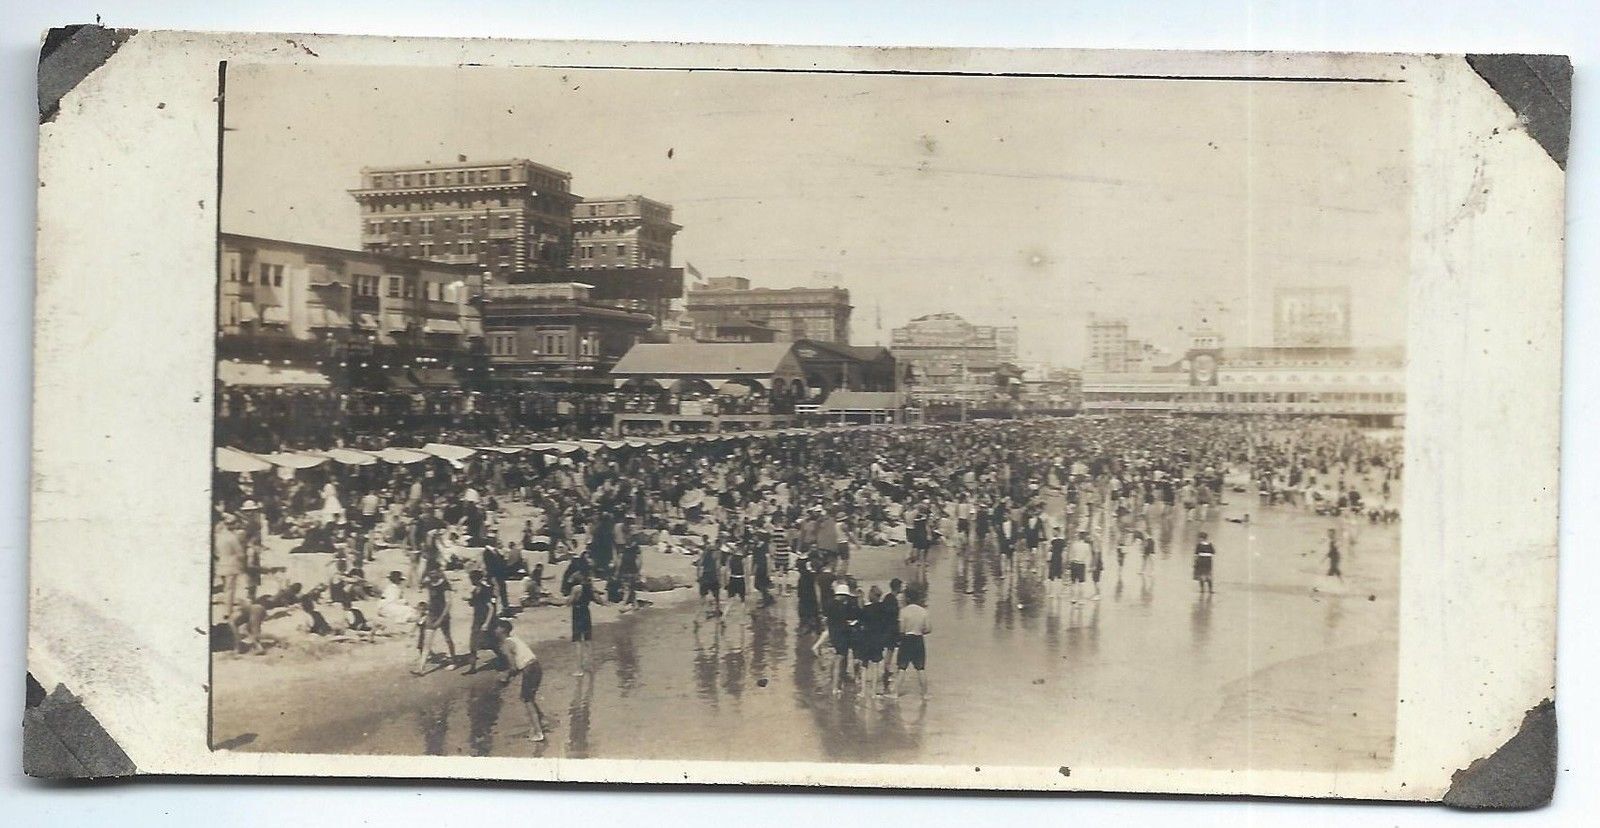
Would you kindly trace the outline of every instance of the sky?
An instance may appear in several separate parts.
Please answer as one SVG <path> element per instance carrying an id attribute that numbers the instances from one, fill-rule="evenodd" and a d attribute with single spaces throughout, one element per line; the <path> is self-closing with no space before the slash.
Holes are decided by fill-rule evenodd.
<path id="1" fill-rule="evenodd" d="M 1409 250 L 1411 106 L 1403 84 L 1307 83 L 461 67 L 229 66 L 222 203 L 224 231 L 359 249 L 359 212 L 350 194 L 364 165 L 526 158 L 572 172 L 572 191 L 585 197 L 642 194 L 674 205 L 674 266 L 690 263 L 705 276 L 744 276 L 760 287 L 816 285 L 831 277 L 852 292 L 854 343 L 887 342 L 890 329 L 925 313 L 954 312 L 977 324 L 1017 325 L 1021 359 L 1079 366 L 1085 353 L 1088 314 L 1128 318 L 1131 333 L 1181 354 L 1189 333 L 1204 326 L 1222 331 L 1228 345 L 1270 345 L 1273 289 L 1279 285 L 1346 285 L 1351 288 L 1354 345 L 1403 344 Z"/>

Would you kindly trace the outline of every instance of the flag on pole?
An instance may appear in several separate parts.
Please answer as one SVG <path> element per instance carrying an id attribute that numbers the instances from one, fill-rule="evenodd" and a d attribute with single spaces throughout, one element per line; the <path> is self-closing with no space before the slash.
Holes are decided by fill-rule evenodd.
<path id="1" fill-rule="evenodd" d="M 686 260 L 684 268 L 686 274 L 693 278 L 695 285 L 701 285 L 705 284 L 705 279 L 699 270 Z"/>

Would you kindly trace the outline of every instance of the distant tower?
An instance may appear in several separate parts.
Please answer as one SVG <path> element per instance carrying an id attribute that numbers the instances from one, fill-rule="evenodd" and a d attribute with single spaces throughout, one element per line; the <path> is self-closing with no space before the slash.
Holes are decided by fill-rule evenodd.
<path id="1" fill-rule="evenodd" d="M 1091 314 L 1087 325 L 1088 343 L 1088 357 L 1084 370 L 1095 372 L 1118 373 L 1127 371 L 1128 327 L 1126 319 L 1101 317 Z"/>

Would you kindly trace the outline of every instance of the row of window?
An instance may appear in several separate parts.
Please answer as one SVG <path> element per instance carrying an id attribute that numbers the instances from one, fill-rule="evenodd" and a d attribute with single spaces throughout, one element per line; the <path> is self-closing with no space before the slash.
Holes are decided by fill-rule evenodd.
<path id="1" fill-rule="evenodd" d="M 427 186 L 480 183 L 489 183 L 494 180 L 508 183 L 511 179 L 511 170 L 508 166 L 496 169 L 475 169 L 434 172 L 379 174 L 373 175 L 370 182 L 372 188 Z"/>
<path id="2" fill-rule="evenodd" d="M 226 258 L 225 273 L 224 279 L 229 282 L 236 282 L 249 281 L 263 286 L 282 287 L 284 282 L 284 264 L 259 263 L 256 269 L 256 278 L 252 281 L 243 271 L 240 257 L 236 255 L 231 255 Z"/>
<path id="3" fill-rule="evenodd" d="M 387 295 L 392 298 L 416 298 L 416 282 L 397 275 L 382 276 L 370 274 L 356 274 L 353 279 L 353 291 L 356 296 L 376 297 L 385 278 L 387 279 Z M 285 264 L 257 263 L 254 284 L 280 288 L 284 286 Z M 424 296 L 431 301 L 455 301 L 454 291 L 449 284 L 437 281 L 424 281 Z M 240 257 L 231 254 L 227 259 L 225 279 L 230 282 L 239 282 L 243 280 Z M 424 257 L 430 255 L 430 245 L 421 245 Z M 468 252 L 463 244 L 463 253 Z"/>
<path id="4" fill-rule="evenodd" d="M 586 212 L 587 216 L 592 217 L 610 215 L 633 215 L 628 209 L 628 204 L 619 202 L 612 204 L 588 204 L 579 206 L 579 213 Z"/>
<path id="5" fill-rule="evenodd" d="M 474 255 L 489 248 L 492 242 L 479 240 L 465 240 L 461 241 L 441 243 L 437 244 L 426 242 L 413 245 L 409 243 L 392 245 L 372 244 L 367 246 L 368 252 L 380 253 L 405 258 L 417 258 L 428 259 L 435 256 L 462 255 Z"/>
<path id="6" fill-rule="evenodd" d="M 420 219 L 414 222 L 410 220 L 375 220 L 367 222 L 366 229 L 369 234 L 394 233 L 404 235 L 411 235 L 414 228 L 417 235 L 428 236 L 435 232 L 435 219 Z M 444 232 L 471 232 L 475 227 L 481 233 L 491 228 L 491 219 L 485 215 L 476 217 L 444 218 L 438 220 L 440 229 Z M 505 230 L 515 229 L 515 217 L 508 215 L 502 215 L 495 218 L 492 224 L 496 229 Z"/>
<path id="7" fill-rule="evenodd" d="M 257 276 L 256 283 L 263 286 L 282 287 L 284 283 L 285 266 L 281 264 L 260 263 L 257 267 Z M 241 282 L 241 274 L 238 259 L 229 259 L 228 281 Z"/>
<path id="8" fill-rule="evenodd" d="M 565 330 L 542 330 L 536 332 L 535 339 L 536 348 L 530 356 L 569 356 L 570 333 Z M 492 356 L 515 356 L 519 353 L 516 333 L 490 333 L 487 337 L 488 352 Z M 600 351 L 600 339 L 597 335 L 587 334 L 577 338 L 577 355 L 582 356 L 598 356 Z"/>
<path id="9" fill-rule="evenodd" d="M 579 248 L 579 255 L 580 259 L 590 259 L 595 257 L 608 255 L 610 245 L 599 244 L 601 245 L 581 245 Z M 627 246 L 622 244 L 617 244 L 615 247 L 615 256 L 626 256 L 628 251 Z"/>
<path id="10" fill-rule="evenodd" d="M 356 296 L 365 297 L 377 297 L 382 286 L 387 297 L 411 299 L 416 297 L 416 281 L 397 275 L 383 276 L 359 274 L 354 278 L 354 291 Z M 456 301 L 456 289 L 450 284 L 429 280 L 423 282 L 424 298 L 429 301 Z"/>
<path id="11" fill-rule="evenodd" d="M 635 205 L 626 202 L 616 202 L 612 203 L 586 203 L 578 205 L 574 215 L 579 217 L 628 216 L 638 216 L 646 220 L 666 222 L 671 221 L 671 210 L 642 204 L 636 205 L 640 208 L 636 211 L 630 208 Z"/>
<path id="12" fill-rule="evenodd" d="M 396 201 L 363 202 L 363 211 L 371 213 L 412 212 L 439 212 L 449 210 L 479 210 L 495 207 L 507 208 L 513 205 L 508 196 L 499 196 L 492 198 L 471 200 L 458 198 L 452 198 L 423 201 L 414 200 Z"/>
<path id="13" fill-rule="evenodd" d="M 670 247 L 673 234 L 662 231 L 655 231 L 644 228 L 634 231 L 631 235 L 598 228 L 588 228 L 575 224 L 573 230 L 573 237 L 580 239 L 599 237 L 602 242 L 620 238 L 628 238 L 639 243 L 641 247 L 649 246 L 664 250 Z"/>

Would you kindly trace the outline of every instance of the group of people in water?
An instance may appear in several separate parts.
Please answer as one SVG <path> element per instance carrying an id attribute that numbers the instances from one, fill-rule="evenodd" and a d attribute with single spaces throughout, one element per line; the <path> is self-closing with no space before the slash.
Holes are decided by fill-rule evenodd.
<path id="1" fill-rule="evenodd" d="M 326 516 L 326 525 L 350 524 L 346 541 L 357 548 L 340 567 L 342 579 L 371 559 L 372 547 L 394 543 L 412 551 L 412 579 L 395 572 L 378 592 L 399 603 L 407 580 L 423 590 L 416 614 L 419 673 L 431 661 L 435 637 L 442 637 L 456 667 L 455 642 L 449 639 L 452 565 L 470 568 L 471 633 L 465 665 L 475 672 L 478 652 L 487 651 L 521 680 L 535 734 L 544 734 L 534 698 L 543 674 L 529 644 L 517 636 L 510 618 L 525 605 L 554 601 L 569 605 L 578 674 L 592 671 L 593 603 L 616 603 L 631 611 L 646 587 L 643 549 L 693 554 L 695 586 L 707 617 L 721 624 L 731 606 L 770 613 L 781 598 L 791 598 L 804 645 L 829 662 L 830 688 L 837 695 L 853 684 L 864 697 L 896 698 L 902 671 L 912 671 L 926 696 L 929 624 L 926 567 L 936 547 L 991 557 L 1002 575 L 1039 571 L 1049 601 L 1096 601 L 1107 557 L 1149 573 L 1159 528 L 1181 520 L 1203 526 L 1216 519 L 1225 497 L 1250 497 L 1238 481 L 1255 481 L 1261 503 L 1283 503 L 1340 515 L 1349 525 L 1383 516 L 1402 473 L 1399 440 L 1382 440 L 1342 422 L 1126 417 L 985 421 L 922 427 L 818 430 L 811 433 L 745 434 L 729 439 L 585 449 L 556 456 L 486 453 L 454 467 L 396 467 L 361 480 L 348 515 Z M 852 555 L 867 547 L 904 548 L 904 577 L 868 584 L 851 574 Z M 1202 595 L 1214 592 L 1216 548 L 1202 529 L 1193 550 L 1193 577 Z M 218 540 L 232 560 L 240 508 L 219 504 L 229 535 Z M 1355 543 L 1349 531 L 1330 538 L 1330 574 L 1339 575 L 1339 543 Z M 545 593 L 546 571 L 561 562 L 566 570 Z M 521 599 L 510 598 L 506 583 L 520 577 L 526 585 Z M 516 510 L 521 532 L 500 528 Z M 461 564 L 460 550 L 479 550 Z M 248 485 L 232 496 L 251 498 Z"/>

